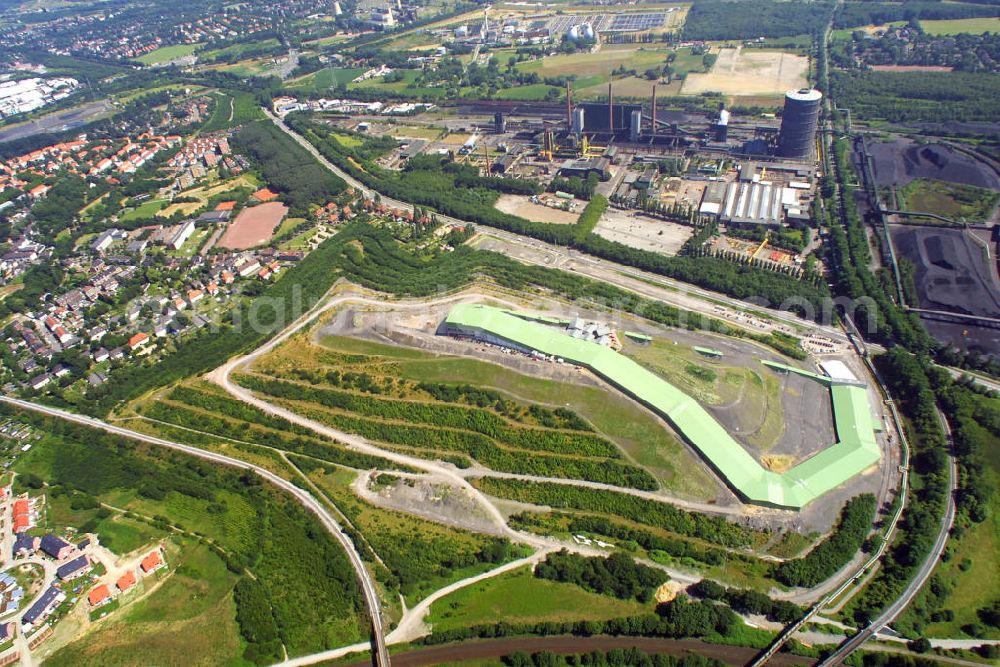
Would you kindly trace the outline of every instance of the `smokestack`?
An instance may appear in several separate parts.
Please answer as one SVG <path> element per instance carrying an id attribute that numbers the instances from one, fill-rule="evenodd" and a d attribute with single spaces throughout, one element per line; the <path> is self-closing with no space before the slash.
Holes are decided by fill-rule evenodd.
<path id="1" fill-rule="evenodd" d="M 610 133 L 614 134 L 613 107 L 613 99 L 612 84 L 609 80 L 609 98 L 608 102 L 609 124 L 608 129 Z"/>
<path id="2" fill-rule="evenodd" d="M 657 133 L 657 116 L 656 93 L 656 84 L 654 83 L 652 87 L 652 99 L 651 122 L 651 134 L 655 137 Z"/>
<path id="3" fill-rule="evenodd" d="M 571 85 L 570 81 L 566 81 L 566 113 L 567 127 L 572 130 L 572 92 Z"/>

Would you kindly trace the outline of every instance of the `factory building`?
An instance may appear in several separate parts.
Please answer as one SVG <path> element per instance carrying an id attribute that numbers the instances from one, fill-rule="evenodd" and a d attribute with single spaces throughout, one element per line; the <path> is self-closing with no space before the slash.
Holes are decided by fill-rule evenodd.
<path id="1" fill-rule="evenodd" d="M 580 158 L 572 160 L 568 160 L 562 164 L 559 170 L 559 174 L 565 177 L 576 176 L 585 179 L 592 173 L 596 173 L 601 180 L 607 180 L 610 176 L 610 160 L 605 157 L 596 157 L 594 158 Z"/>
<path id="2" fill-rule="evenodd" d="M 636 104 L 590 103 L 584 103 L 580 105 L 584 113 L 584 127 L 587 132 L 612 132 L 616 134 L 627 135 L 630 131 L 632 115 L 634 111 L 642 112 L 642 105 Z"/>
<path id="3" fill-rule="evenodd" d="M 699 209 L 701 215 L 714 216 L 723 222 L 741 225 L 756 225 L 777 226 L 786 222 L 808 220 L 808 204 L 804 204 L 800 198 L 803 191 L 798 188 L 762 180 L 743 181 L 739 180 L 731 183 L 716 181 L 709 184 L 704 191 Z"/>
<path id="4" fill-rule="evenodd" d="M 785 158 L 804 160 L 810 159 L 813 155 L 816 134 L 822 103 L 822 93 L 813 89 L 790 90 L 786 93 L 778 141 L 778 155 Z"/>

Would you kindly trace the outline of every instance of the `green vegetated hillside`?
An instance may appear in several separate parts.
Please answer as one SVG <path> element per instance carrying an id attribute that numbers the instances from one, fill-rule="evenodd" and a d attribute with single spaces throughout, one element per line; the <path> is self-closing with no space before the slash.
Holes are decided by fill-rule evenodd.
<path id="1" fill-rule="evenodd" d="M 936 635 L 992 638 L 1000 636 L 1000 597 L 991 582 L 997 579 L 995 513 L 998 504 L 996 458 L 997 444 L 1000 433 L 1000 399 L 968 383 L 955 381 L 946 371 L 930 365 L 927 359 L 916 357 L 898 348 L 876 359 L 893 395 L 901 397 L 900 407 L 909 424 L 912 455 L 912 491 L 899 525 L 900 529 L 880 569 L 863 591 L 846 606 L 844 614 L 862 623 L 897 597 L 931 551 L 940 526 L 948 491 L 948 441 L 934 408 L 939 405 L 952 430 L 953 449 L 958 463 L 955 524 L 943 558 L 928 583 L 893 626 L 908 636 Z"/>
<path id="2" fill-rule="evenodd" d="M 153 400 L 140 402 L 133 407 L 147 420 L 132 420 L 133 427 L 152 434 L 230 454 L 271 467 L 270 457 L 286 453 L 293 466 L 277 470 L 282 475 L 310 479 L 317 493 L 327 498 L 348 520 L 344 528 L 385 589 L 387 602 L 397 612 L 398 593 L 404 596 L 409 607 L 438 588 L 524 554 L 522 550 L 503 539 L 477 535 L 398 512 L 382 509 L 358 498 L 350 487 L 357 473 L 373 469 L 410 471 L 383 459 L 353 452 L 300 426 L 265 413 L 228 396 L 217 387 L 199 382 L 188 382 Z M 381 473 L 379 484 L 387 487 L 395 479 L 392 474 Z"/>
<path id="3" fill-rule="evenodd" d="M 367 634 L 360 590 L 344 552 L 313 515 L 305 511 L 292 497 L 262 483 L 257 476 L 67 423 L 18 413 L 16 419 L 32 423 L 44 436 L 16 461 L 17 485 L 45 495 L 51 501 L 50 523 L 94 532 L 119 554 L 161 541 L 167 545 L 168 570 L 159 587 L 136 602 L 122 606 L 84 636 L 60 649 L 46 663 L 57 665 L 104 664 L 271 664 L 284 655 L 302 655 L 362 640 Z"/>

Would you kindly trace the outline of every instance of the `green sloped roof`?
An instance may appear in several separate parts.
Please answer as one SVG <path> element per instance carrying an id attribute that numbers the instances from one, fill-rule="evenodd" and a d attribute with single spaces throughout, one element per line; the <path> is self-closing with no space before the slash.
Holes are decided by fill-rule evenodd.
<path id="1" fill-rule="evenodd" d="M 830 386 L 838 442 L 784 473 L 775 473 L 764 468 L 695 400 L 639 364 L 607 347 L 569 336 L 555 329 L 525 320 L 498 309 L 478 304 L 459 304 L 452 309 L 445 323 L 451 326 L 487 332 L 516 344 L 584 366 L 650 407 L 667 419 L 702 455 L 735 490 L 749 501 L 783 507 L 800 508 L 876 463 L 881 455 L 875 436 L 866 388 L 859 385 L 832 382 L 827 378 L 789 367 L 790 371 L 812 376 Z"/>

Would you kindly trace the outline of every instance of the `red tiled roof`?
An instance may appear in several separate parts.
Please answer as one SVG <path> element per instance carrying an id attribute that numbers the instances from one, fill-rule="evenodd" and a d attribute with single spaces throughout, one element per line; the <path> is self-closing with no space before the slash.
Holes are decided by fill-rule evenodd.
<path id="1" fill-rule="evenodd" d="M 278 194 L 274 192 L 268 188 L 264 188 L 251 195 L 256 199 L 262 202 L 267 202 L 272 201 L 278 198 Z"/>
<path id="2" fill-rule="evenodd" d="M 141 332 L 134 335 L 130 338 L 128 342 L 128 346 L 132 349 L 136 347 L 149 340 L 148 334 Z"/>
<path id="3" fill-rule="evenodd" d="M 111 597 L 111 592 L 106 584 L 102 584 L 92 589 L 88 596 L 88 600 L 91 606 L 95 606 Z"/>
<path id="4" fill-rule="evenodd" d="M 215 211 L 230 211 L 234 210 L 237 201 L 225 201 L 221 202 L 216 206 Z"/>
<path id="5" fill-rule="evenodd" d="M 160 565 L 162 561 L 158 550 L 152 552 L 141 560 L 140 566 L 144 572 L 148 572 Z"/>
<path id="6" fill-rule="evenodd" d="M 136 584 L 136 574 L 132 571 L 130 571 L 120 577 L 116 583 L 118 590 L 124 592 Z"/>

